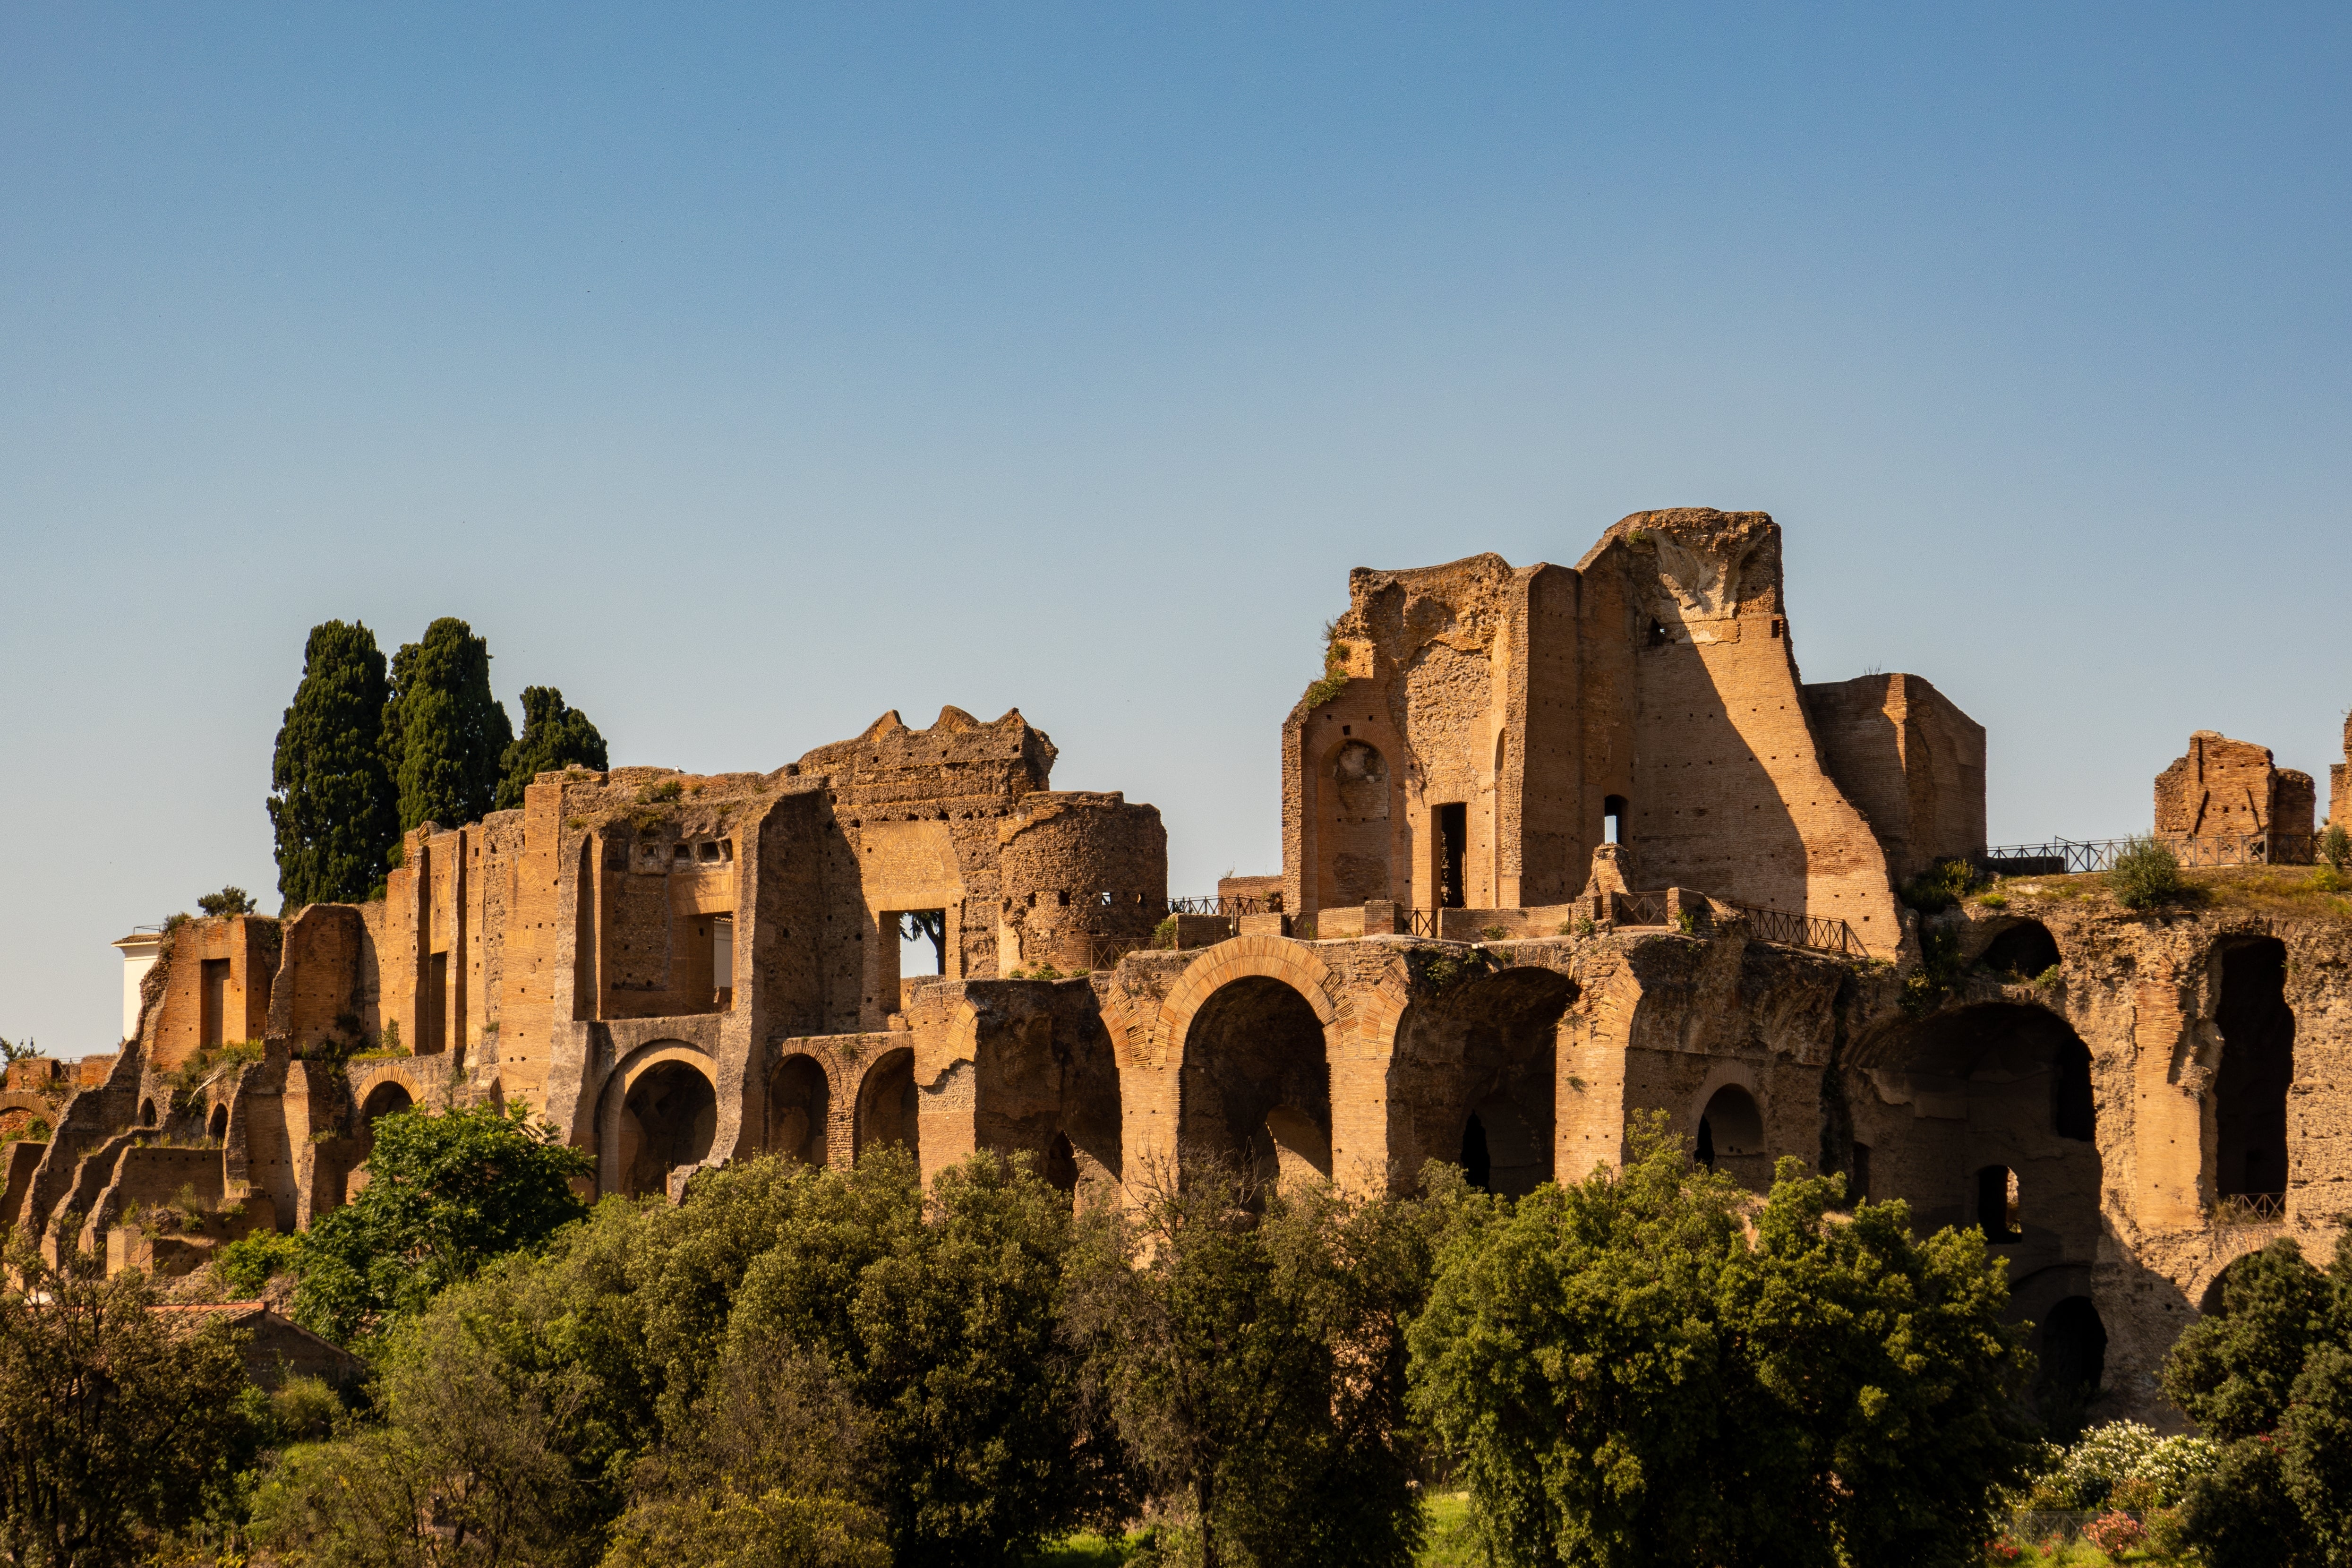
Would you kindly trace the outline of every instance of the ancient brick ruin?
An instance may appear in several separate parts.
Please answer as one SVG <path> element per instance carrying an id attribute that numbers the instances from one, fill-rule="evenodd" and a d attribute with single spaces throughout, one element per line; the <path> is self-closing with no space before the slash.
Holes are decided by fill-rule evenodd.
<path id="1" fill-rule="evenodd" d="M 1435 568 L 1353 574 L 1325 675 L 1281 723 L 1283 868 L 1171 902 L 1160 814 L 1117 795 L 1052 792 L 1053 744 L 1016 711 L 985 724 L 951 707 L 919 731 L 895 715 L 775 770 L 698 776 L 652 767 L 541 774 L 520 810 L 412 833 L 383 900 L 185 924 L 170 934 L 120 1055 L 9 1089 L 54 1123 L 48 1141 L 15 1143 L 0 1218 L 173 1272 L 246 1229 L 303 1226 L 363 1184 L 373 1121 L 406 1105 L 522 1101 L 597 1157 L 601 1193 L 677 1194 L 696 1169 L 764 1152 L 834 1166 L 895 1141 L 933 1172 L 979 1148 L 1025 1152 L 1063 1188 L 1110 1197 L 1138 1175 L 1209 1158 L 1370 1190 L 1408 1190 L 1436 1157 L 1508 1194 L 1621 1158 L 1632 1118 L 1662 1110 L 1715 1166 L 1760 1188 L 1780 1155 L 1841 1173 L 1873 1199 L 1906 1198 L 1922 1224 L 1982 1226 L 2053 1366 L 2103 1366 L 2112 1409 L 2156 1415 L 2155 1364 L 2231 1260 L 2284 1233 L 2324 1251 L 2352 1202 L 2346 1103 L 2352 926 L 2201 910 L 2138 916 L 2072 890 L 1918 915 L 1897 897 L 1906 878 L 1985 849 L 1985 731 L 1916 675 L 1805 684 L 1782 597 L 1779 528 L 1764 514 L 1675 510 L 1625 518 L 1572 568 L 1474 557 Z M 2273 768 L 2268 752 L 2201 731 L 2157 788 L 2163 834 L 2310 832 L 2311 781 Z M 165 1235 L 143 1216 L 187 1190 L 205 1212 Z M 901 973 L 901 930 L 929 938 L 938 973 Z"/>

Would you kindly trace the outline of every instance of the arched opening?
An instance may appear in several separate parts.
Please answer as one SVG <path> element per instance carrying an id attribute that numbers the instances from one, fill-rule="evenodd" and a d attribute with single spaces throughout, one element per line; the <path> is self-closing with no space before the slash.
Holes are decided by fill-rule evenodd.
<path id="1" fill-rule="evenodd" d="M 207 1129 L 208 1136 L 215 1142 L 225 1141 L 228 1131 L 230 1118 L 229 1108 L 226 1103 L 216 1105 L 211 1114 Z"/>
<path id="2" fill-rule="evenodd" d="M 1075 1150 L 1067 1135 L 1057 1132 L 1049 1146 L 1041 1175 L 1048 1184 L 1066 1194 L 1075 1193 L 1078 1180 L 1078 1168 Z"/>
<path id="3" fill-rule="evenodd" d="M 1409 1186 L 1427 1159 L 1453 1160 L 1480 1188 L 1514 1198 L 1531 1192 L 1553 1177 L 1559 1021 L 1577 991 L 1571 978 L 1528 965 L 1504 970 L 1415 1003 L 1401 1021 L 1388 1078 L 1392 1183 Z"/>
<path id="4" fill-rule="evenodd" d="M 2269 937 L 2233 945 L 2221 954 L 2221 985 L 2216 1018 L 2223 1041 L 2215 1081 L 2216 1191 L 2222 1196 L 2284 1196 L 2288 1184 L 2286 1096 L 2294 1079 L 2294 1016 L 2284 1001 L 2285 954 L 2282 941 Z"/>
<path id="5" fill-rule="evenodd" d="M 1605 796 L 1603 805 L 1603 843 L 1621 844 L 1624 842 L 1629 816 L 1628 804 L 1624 796 L 1612 795 Z"/>
<path id="6" fill-rule="evenodd" d="M 2079 1429 L 2085 1407 L 2101 1390 L 2108 1337 L 2094 1302 L 2086 1295 L 2066 1297 L 2053 1306 L 2041 1328 L 2035 1349 L 2039 1364 L 2036 1391 L 2045 1421 L 2059 1430 Z"/>
<path id="7" fill-rule="evenodd" d="M 1978 1226 L 1989 1242 L 1999 1245 L 2021 1241 L 2021 1186 L 2015 1172 L 2006 1165 L 1995 1164 L 1983 1167 L 1977 1173 L 1975 1203 Z"/>
<path id="8" fill-rule="evenodd" d="M 2013 1247 L 2012 1279 L 2055 1268 L 2095 1263 L 2102 1230 L 2099 1204 L 2102 1178 L 2090 1052 L 2064 1018 L 2043 1007 L 2021 1003 L 1989 1003 L 1933 1016 L 1861 1042 L 1844 1088 L 1855 1140 L 1879 1152 L 1872 1183 L 1872 1201 L 1905 1200 L 1922 1236 L 1948 1226 L 1984 1226 L 1985 1234 Z M 2012 1218 L 2009 1192 L 2013 1173 L 2022 1196 Z"/>
<path id="9" fill-rule="evenodd" d="M 1286 983 L 1266 976 L 1244 976 L 1221 986 L 1199 1006 L 1189 1024 L 1183 1044 L 1179 1127 L 1180 1162 L 1214 1162 L 1264 1182 L 1300 1173 L 1308 1167 L 1326 1179 L 1331 1174 L 1329 1085 L 1322 1024 L 1308 1001 Z"/>
<path id="10" fill-rule="evenodd" d="M 405 1086 L 395 1080 L 386 1080 L 374 1085 L 361 1105 L 361 1121 L 369 1126 L 384 1116 L 412 1110 L 414 1103 L 413 1098 Z"/>
<path id="11" fill-rule="evenodd" d="M 709 1153 L 716 1134 L 716 1092 L 709 1078 L 688 1062 L 671 1060 L 657 1063 L 638 1077 L 629 1089 L 621 1111 L 619 1157 L 622 1190 L 631 1195 L 667 1194 L 672 1172 L 700 1163 Z"/>
<path id="12" fill-rule="evenodd" d="M 1701 1163 L 1731 1175 L 1753 1188 L 1768 1184 L 1770 1163 L 1762 1118 L 1753 1096 L 1742 1086 L 1727 1083 L 1716 1090 L 1702 1110 L 1696 1129 L 1696 1155 Z"/>
<path id="13" fill-rule="evenodd" d="M 1986 968 L 2022 979 L 2032 979 L 2059 965 L 2063 957 L 2052 933 L 2040 921 L 2025 921 L 2013 924 L 1995 937 L 1983 952 L 1981 962 Z"/>
<path id="14" fill-rule="evenodd" d="M 139 1117 L 141 1126 L 152 1129 L 157 1123 L 157 1110 L 154 1102 L 151 1098 L 142 1102 Z"/>
<path id="15" fill-rule="evenodd" d="M 782 1058 L 770 1078 L 768 1102 L 768 1145 L 771 1152 L 821 1168 L 827 1163 L 830 1085 L 822 1065 L 805 1054 L 795 1053 Z"/>
<path id="16" fill-rule="evenodd" d="M 1482 1119 L 1475 1110 L 1465 1124 L 1458 1163 L 1463 1168 L 1470 1184 L 1482 1190 L 1492 1191 L 1492 1159 Z"/>
<path id="17" fill-rule="evenodd" d="M 911 1048 L 900 1047 L 884 1053 L 868 1072 L 859 1091 L 856 1120 L 856 1152 L 861 1156 L 871 1150 L 899 1144 L 911 1152 L 919 1151 L 918 1092 L 914 1076 L 914 1061 Z"/>

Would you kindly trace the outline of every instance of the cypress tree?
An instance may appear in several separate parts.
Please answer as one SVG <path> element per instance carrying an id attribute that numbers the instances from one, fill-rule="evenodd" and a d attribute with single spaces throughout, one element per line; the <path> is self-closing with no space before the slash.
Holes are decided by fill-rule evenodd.
<path id="1" fill-rule="evenodd" d="M 601 772 L 609 766 L 607 746 L 604 738 L 585 714 L 566 705 L 558 688 L 527 686 L 520 695 L 525 719 L 521 735 L 504 750 L 501 759 L 502 776 L 495 800 L 496 809 L 510 809 L 523 805 L 523 792 L 538 773 L 559 770 L 574 763 Z"/>
<path id="2" fill-rule="evenodd" d="M 363 900 L 382 877 L 386 853 L 398 838 L 393 792 L 380 745 L 380 725 L 388 693 L 385 659 L 368 627 L 336 620 L 312 627 L 306 643 L 302 677 L 277 738 L 268 807 L 275 833 L 279 889 L 287 905 Z"/>
<path id="3" fill-rule="evenodd" d="M 397 821 L 403 833 L 430 820 L 450 827 L 478 819 L 489 810 L 500 778 L 499 759 L 513 739 L 510 720 L 489 689 L 488 644 L 462 620 L 446 616 L 434 621 L 419 642 L 402 646 L 391 663 L 391 694 L 383 710 L 382 735 L 385 764 L 395 791 Z"/>

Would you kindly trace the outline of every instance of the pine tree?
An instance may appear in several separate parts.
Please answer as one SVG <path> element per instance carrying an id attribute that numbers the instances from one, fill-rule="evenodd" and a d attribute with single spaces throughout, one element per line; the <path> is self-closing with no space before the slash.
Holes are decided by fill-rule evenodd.
<path id="1" fill-rule="evenodd" d="M 364 900 L 382 877 L 387 852 L 398 839 L 394 795 L 380 743 L 380 729 L 387 696 L 386 660 L 365 625 L 331 621 L 312 628 L 306 644 L 302 679 L 277 738 L 268 809 L 275 830 L 279 889 L 287 905 Z"/>
<path id="2" fill-rule="evenodd" d="M 523 792 L 538 773 L 560 770 L 572 763 L 600 771 L 609 767 L 607 746 L 604 738 L 585 714 L 566 705 L 558 688 L 527 686 L 520 695 L 526 721 L 520 737 L 506 748 L 501 758 L 502 777 L 495 799 L 496 809 L 511 809 L 523 805 Z"/>
<path id="3" fill-rule="evenodd" d="M 499 760 L 513 739 L 510 720 L 490 691 L 488 644 L 462 620 L 445 616 L 432 623 L 420 642 L 402 646 L 392 661 L 391 695 L 383 710 L 383 754 L 395 791 L 397 820 L 403 833 L 430 820 L 449 827 L 477 820 L 488 812 L 500 778 Z"/>

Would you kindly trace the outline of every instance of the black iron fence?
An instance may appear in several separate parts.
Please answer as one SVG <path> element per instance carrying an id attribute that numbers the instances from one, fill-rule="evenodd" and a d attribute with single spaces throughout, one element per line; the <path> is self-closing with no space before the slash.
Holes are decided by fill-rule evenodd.
<path id="1" fill-rule="evenodd" d="M 2320 835 L 2309 833 L 2268 832 L 2239 835 L 2191 836 L 2158 836 L 2153 839 L 2169 847 L 2184 868 L 2216 868 L 2263 865 L 2308 866 L 2317 860 Z M 1992 847 L 1970 858 L 1981 872 L 2009 877 L 2097 872 L 2111 870 L 2118 856 L 2144 838 L 2130 837 L 2077 842 L 2058 837 L 2044 843 Z"/>
<path id="2" fill-rule="evenodd" d="M 1283 900 L 1280 894 L 1268 895 L 1230 896 L 1225 895 L 1171 897 L 1167 901 L 1169 914 L 1233 917 L 1283 912 Z"/>
<path id="3" fill-rule="evenodd" d="M 1734 910 L 1748 921 L 1750 939 L 1856 957 L 1869 957 L 1868 950 L 1844 919 L 1798 914 L 1717 900 L 1709 900 L 1717 910 Z"/>
<path id="4" fill-rule="evenodd" d="M 1098 970 L 1113 968 L 1129 952 L 1147 948 L 1150 944 L 1148 939 L 1128 936 L 1097 936 L 1089 938 L 1088 967 Z"/>

